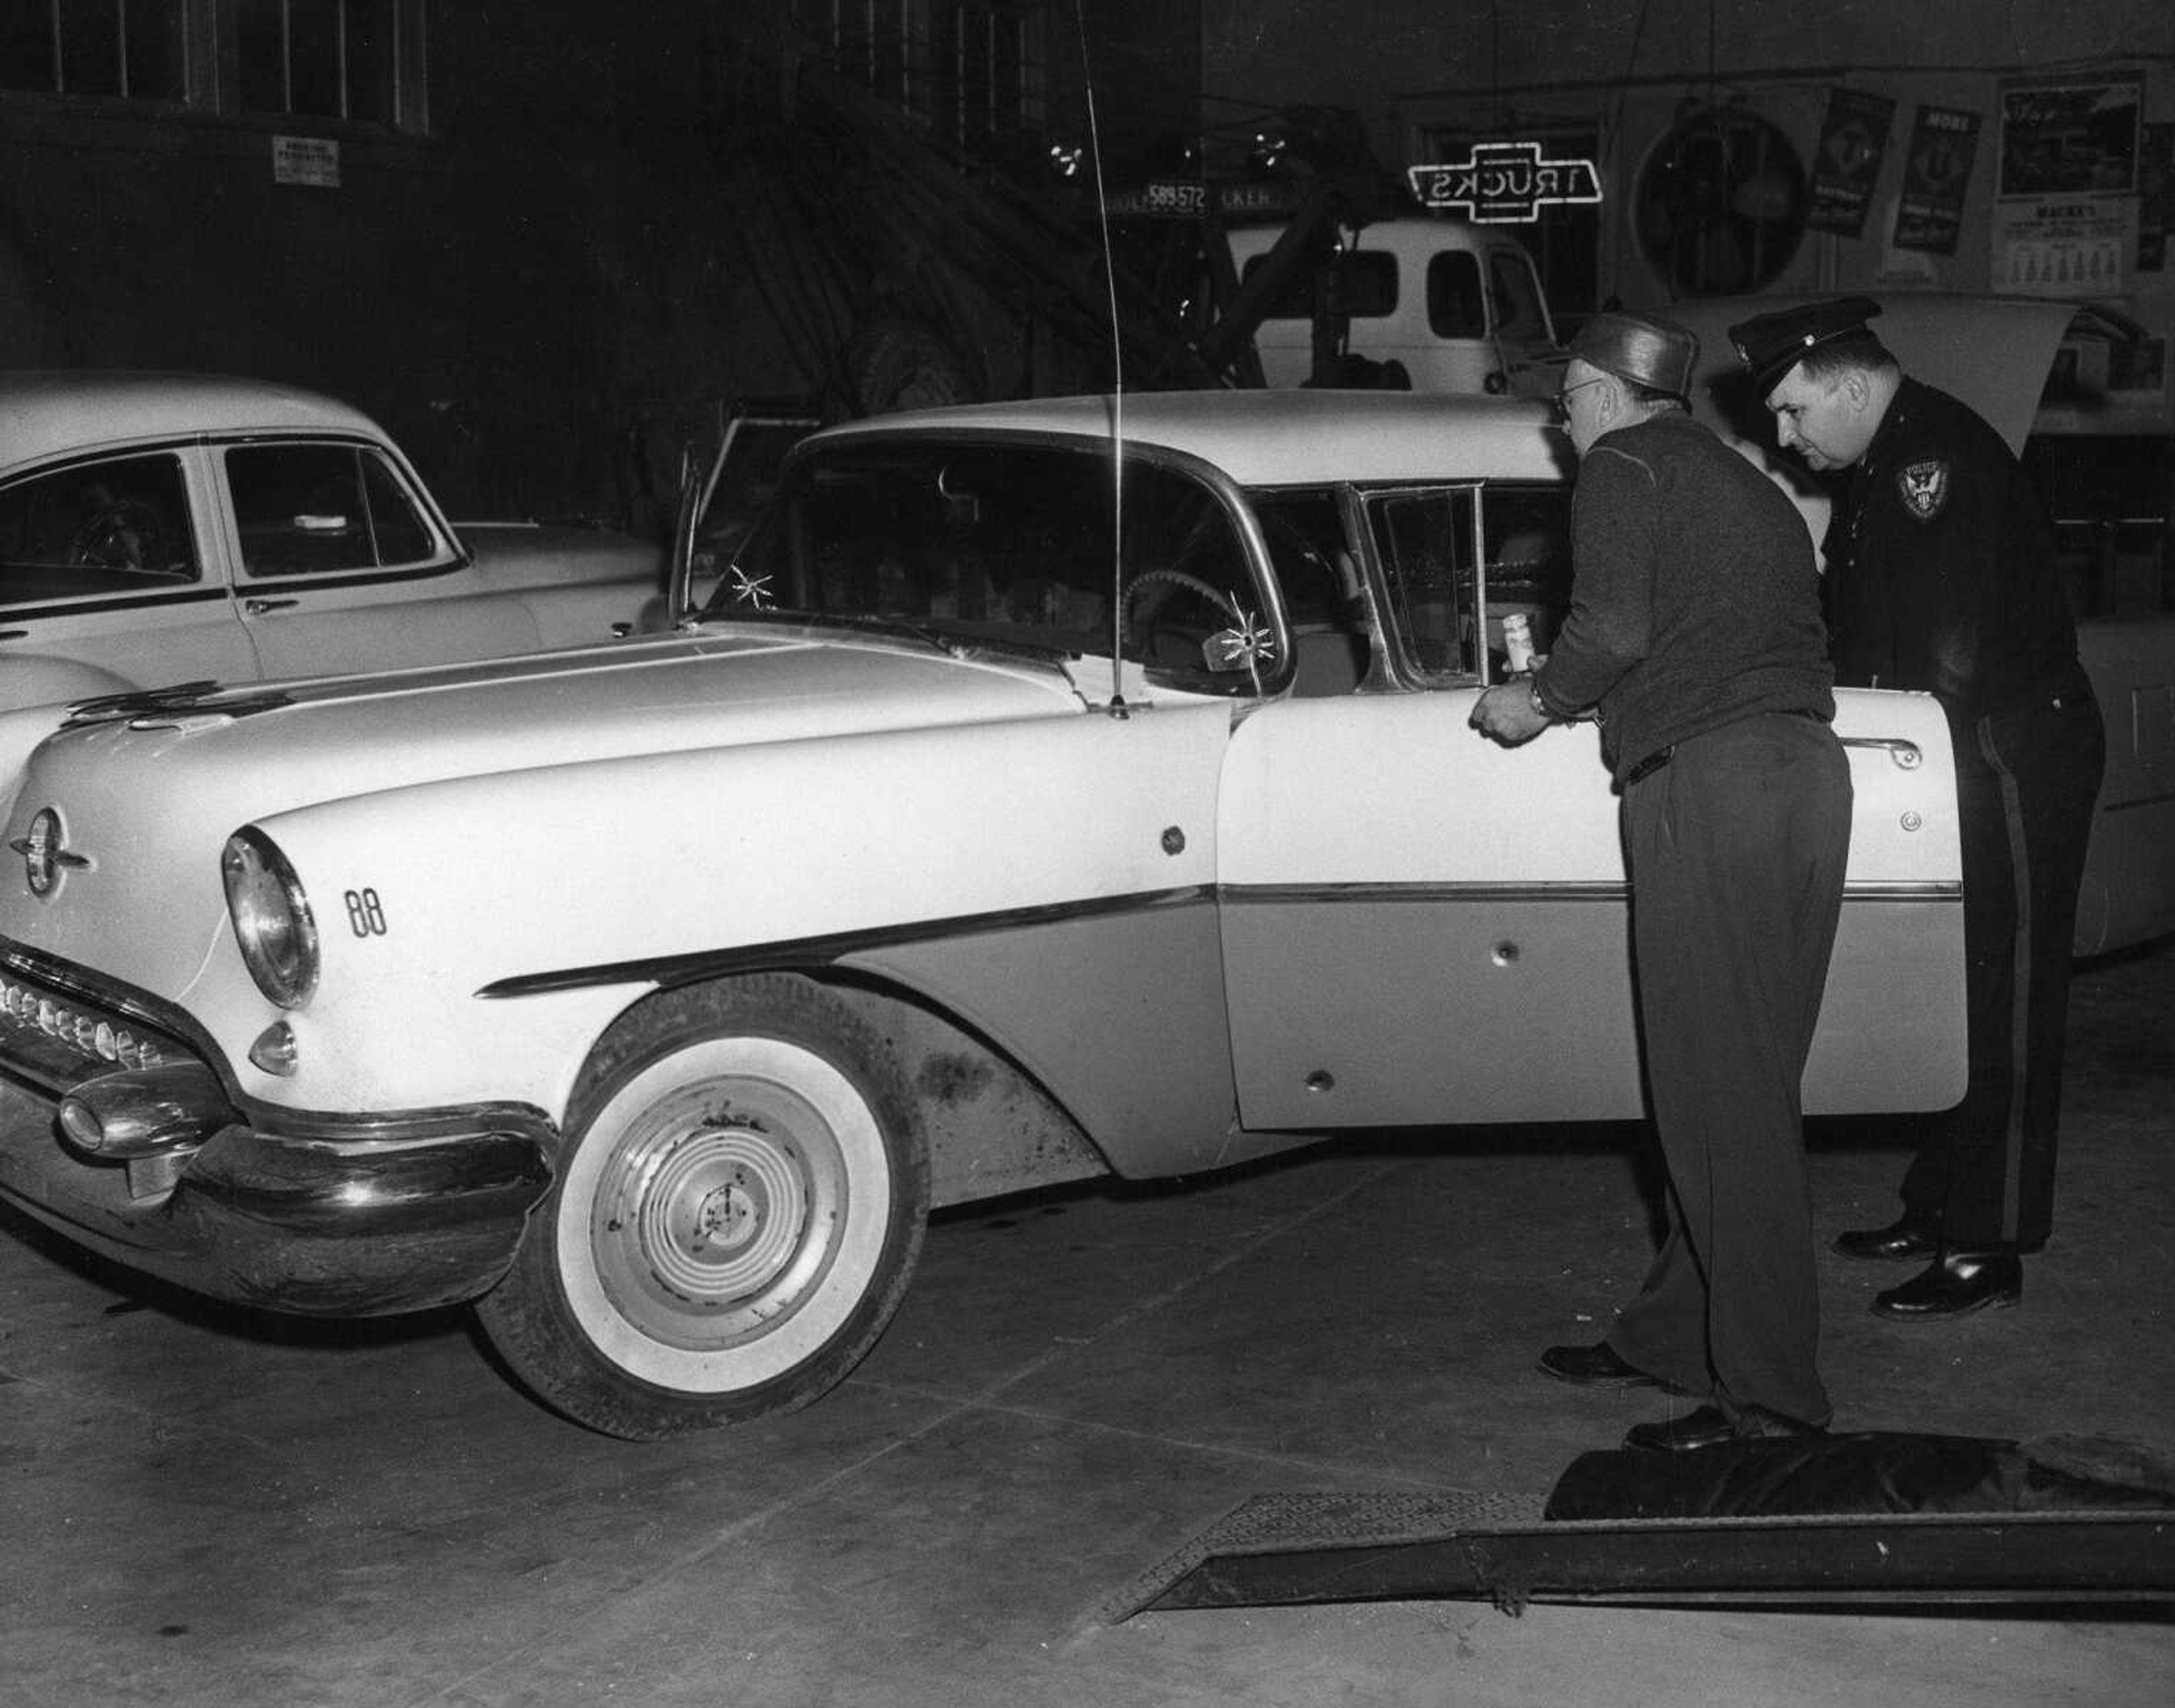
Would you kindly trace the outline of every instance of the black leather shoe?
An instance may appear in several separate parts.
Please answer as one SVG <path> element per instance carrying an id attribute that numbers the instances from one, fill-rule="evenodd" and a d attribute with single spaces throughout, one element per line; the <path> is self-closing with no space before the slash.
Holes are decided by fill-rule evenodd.
<path id="1" fill-rule="evenodd" d="M 1798 1438 L 1825 1434 L 1823 1427 L 1787 1417 L 1760 1406 L 1742 1407 L 1733 1419 L 1715 1405 L 1703 1405 L 1680 1417 L 1632 1426 L 1624 1437 L 1624 1446 L 1631 1450 L 1673 1452 L 1696 1451 L 1735 1441 Z"/>
<path id="2" fill-rule="evenodd" d="M 1590 1346 L 1556 1346 L 1545 1348 L 1536 1365 L 1541 1371 L 1565 1382 L 1589 1386 L 1667 1385 L 1659 1379 L 1624 1361 L 1604 1342 Z"/>
<path id="3" fill-rule="evenodd" d="M 1907 1208 L 1896 1222 L 1884 1228 L 1845 1231 L 1836 1235 L 1831 1248 L 1844 1256 L 1858 1260 L 1880 1261 L 1922 1261 L 1938 1256 L 1940 1248 L 1940 1228 L 1937 1219 Z"/>
<path id="4" fill-rule="evenodd" d="M 1947 1252 L 1913 1279 L 1876 1296 L 1870 1308 L 1874 1315 L 1902 1321 L 1952 1317 L 1982 1309 L 2013 1307 L 2020 1299 L 2022 1282 L 2020 1258 L 2013 1252 L 1980 1253 Z"/>

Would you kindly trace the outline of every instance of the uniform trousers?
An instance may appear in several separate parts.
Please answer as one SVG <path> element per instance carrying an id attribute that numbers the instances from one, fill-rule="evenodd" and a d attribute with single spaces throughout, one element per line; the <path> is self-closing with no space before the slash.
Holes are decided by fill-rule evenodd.
<path id="1" fill-rule="evenodd" d="M 1929 1119 L 1901 1190 L 1907 1215 L 1939 1226 L 1947 1250 L 1978 1252 L 2037 1249 L 2051 1232 L 2059 1094 L 2078 890 L 2105 759 L 2105 729 L 2083 672 L 1973 720 L 1954 720 L 1964 879 L 1969 1088 L 1956 1109 Z"/>
<path id="2" fill-rule="evenodd" d="M 1831 729 L 1804 716 L 1763 713 L 1679 744 L 1668 764 L 1626 785 L 1622 810 L 1630 883 L 1635 983 L 1651 1107 L 1669 1178 L 1668 1233 L 1637 1296 L 1620 1311 L 1607 1342 L 1627 1362 L 1693 1394 L 1710 1395 L 1727 1415 L 1750 1405 L 1824 1426 L 1832 1410 L 1818 1372 L 1819 1308 L 1802 1127 L 1801 1085 L 1837 930 L 1848 847 L 1852 794 L 1847 757 Z"/>

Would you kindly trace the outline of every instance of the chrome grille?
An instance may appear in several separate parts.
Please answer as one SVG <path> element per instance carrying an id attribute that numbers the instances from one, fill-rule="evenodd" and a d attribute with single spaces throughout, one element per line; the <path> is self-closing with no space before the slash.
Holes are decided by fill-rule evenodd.
<path id="1" fill-rule="evenodd" d="M 39 985 L 11 969 L 0 973 L 0 1048 L 11 1048 L 21 1032 L 35 1032 L 91 1062 L 102 1062 L 129 1068 L 146 1067 L 191 1060 L 193 1054 L 171 1039 L 120 1014 L 105 1011 L 79 997 Z"/>

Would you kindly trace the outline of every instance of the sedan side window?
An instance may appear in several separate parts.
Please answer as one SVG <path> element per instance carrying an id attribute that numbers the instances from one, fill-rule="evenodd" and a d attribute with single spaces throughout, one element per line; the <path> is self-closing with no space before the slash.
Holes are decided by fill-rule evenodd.
<path id="1" fill-rule="evenodd" d="M 1391 619 L 1408 668 L 1423 678 L 1497 680 L 1509 670 L 1503 619 L 1514 614 L 1526 617 L 1533 650 L 1544 654 L 1569 609 L 1571 581 L 1568 521 L 1569 487 L 1504 485 L 1440 488 L 1370 495 L 1365 508 L 1389 598 Z"/>
<path id="2" fill-rule="evenodd" d="M 1482 496 L 1484 579 L 1484 620 L 1489 680 L 1500 680 L 1508 670 L 1502 621 L 1513 614 L 1524 615 L 1534 653 L 1545 655 L 1570 607 L 1571 565 L 1569 540 L 1569 487 L 1489 486 Z"/>
<path id="3" fill-rule="evenodd" d="M 1366 505 L 1375 550 L 1382 567 L 1393 628 L 1408 667 L 1424 678 L 1470 677 L 1479 674 L 1482 657 L 1475 539 L 1478 494 L 1475 488 L 1438 488 L 1371 497 Z"/>
<path id="4" fill-rule="evenodd" d="M 400 478 L 375 453 L 361 447 L 329 444 L 236 446 L 225 452 L 225 463 L 244 566 L 255 577 L 367 570 L 420 565 L 438 555 L 436 535 Z"/>
<path id="5" fill-rule="evenodd" d="M 0 488 L 0 603 L 18 606 L 92 595 L 141 593 L 160 585 L 197 581 L 201 574 L 182 473 L 176 456 L 164 453 L 99 461 L 35 475 Z"/>

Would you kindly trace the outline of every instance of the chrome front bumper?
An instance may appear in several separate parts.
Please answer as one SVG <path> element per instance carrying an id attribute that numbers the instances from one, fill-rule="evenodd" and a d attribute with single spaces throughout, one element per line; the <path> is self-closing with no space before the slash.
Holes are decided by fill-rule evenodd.
<path id="1" fill-rule="evenodd" d="M 208 1296 L 285 1312 L 319 1316 L 382 1315 L 464 1301 L 489 1290 L 513 1260 L 529 1213 L 550 1187 L 555 1129 L 540 1110 L 512 1103 L 384 1114 L 309 1114 L 241 1103 L 228 1096 L 209 1044 L 186 1018 L 89 973 L 8 945 L 0 947 L 0 1196 L 89 1250 Z M 92 1154 L 80 1141 L 99 1131 L 115 1141 L 108 1155 Z M 74 1144 L 62 1136 L 62 1104 L 71 1103 Z"/>
<path id="2" fill-rule="evenodd" d="M 230 1123 L 180 1161 L 171 1190 L 152 1199 L 133 1196 L 124 1166 L 79 1158 L 57 1136 L 57 1100 L 10 1080 L 0 1080 L 0 1196 L 73 1241 L 120 1263 L 211 1297 L 294 1314 L 334 1317 L 394 1314 L 470 1299 L 490 1289 L 512 1262 L 529 1212 L 550 1187 L 550 1125 L 540 1113 L 509 1105 L 357 1124 L 368 1136 L 344 1141 L 329 1132 L 299 1138 Z"/>

